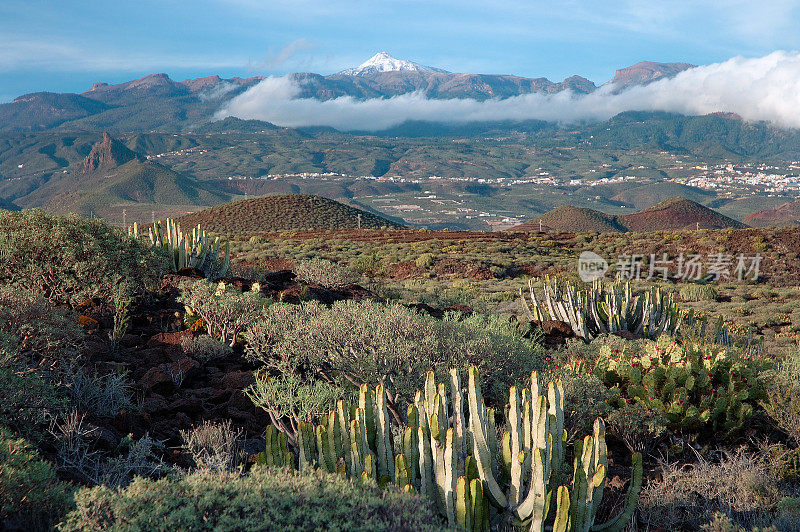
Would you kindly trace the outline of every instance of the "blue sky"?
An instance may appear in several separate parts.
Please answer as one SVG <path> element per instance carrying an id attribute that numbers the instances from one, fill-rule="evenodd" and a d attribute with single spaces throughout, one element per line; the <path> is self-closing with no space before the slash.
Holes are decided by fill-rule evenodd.
<path id="1" fill-rule="evenodd" d="M 796 29 L 800 23 L 800 0 L 759 2 L 721 1 L 577 1 L 543 2 L 532 0 L 368 0 L 360 1 L 312 0 L 267 1 L 251 0 L 117 0 L 1 0 L 0 5 L 0 103 L 32 91 L 82 92 L 95 81 L 120 82 L 163 71 L 176 80 L 215 74 L 225 77 L 277 74 L 300 71 L 331 73 L 360 63 L 378 51 L 386 51 L 396 57 L 459 72 L 506 73 L 559 80 L 576 73 L 600 84 L 613 76 L 614 70 L 642 60 L 677 61 L 706 64 L 737 56 L 756 57 L 777 50 L 800 49 Z"/>

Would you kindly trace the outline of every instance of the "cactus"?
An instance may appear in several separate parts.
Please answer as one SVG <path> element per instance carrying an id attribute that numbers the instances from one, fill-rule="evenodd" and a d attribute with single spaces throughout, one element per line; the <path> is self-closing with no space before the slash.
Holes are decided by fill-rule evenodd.
<path id="1" fill-rule="evenodd" d="M 211 279 L 217 278 L 227 275 L 230 270 L 230 252 L 228 243 L 223 244 L 219 237 L 212 239 L 206 233 L 199 224 L 189 233 L 185 233 L 181 230 L 181 226 L 172 219 L 168 218 L 164 223 L 158 221 L 148 230 L 149 240 L 152 246 L 166 251 L 169 256 L 169 261 L 172 271 L 177 271 L 188 266 L 203 271 L 205 277 Z M 140 237 L 138 222 L 128 229 L 128 234 L 136 239 Z"/>
<path id="2" fill-rule="evenodd" d="M 418 492 L 432 500 L 450 525 L 473 531 L 490 530 L 490 514 L 500 523 L 509 523 L 528 530 L 540 531 L 552 520 L 554 530 L 621 530 L 633 515 L 641 485 L 642 468 L 640 455 L 633 455 L 634 472 L 622 514 L 602 526 L 594 523 L 601 500 L 608 463 L 603 420 L 596 419 L 593 433 L 577 444 L 571 485 L 560 485 L 560 472 L 564 470 L 565 443 L 563 386 L 559 380 L 541 387 L 535 372 L 531 375 L 531 387 L 523 390 L 511 387 L 506 419 L 508 428 L 498 446 L 494 411 L 484 405 L 477 368 L 471 367 L 464 396 L 460 371 L 451 370 L 449 395 L 444 383 L 436 384 L 433 372 L 428 372 L 424 388 L 408 407 L 406 424 L 393 447 L 384 387 L 360 387 L 358 407 L 348 408 L 339 400 L 335 409 L 322 416 L 318 425 L 302 422 L 298 428 L 298 468 L 316 466 L 357 479 L 391 483 L 408 492 Z M 266 465 L 294 465 L 293 456 L 286 449 L 286 436 L 269 427 L 267 433 Z M 550 503 L 555 496 L 557 506 L 549 520 Z"/>
<path id="3" fill-rule="evenodd" d="M 769 365 L 767 361 L 743 355 L 734 349 L 718 345 L 685 343 L 682 347 L 665 335 L 648 343 L 641 353 L 614 353 L 606 346 L 601 348 L 594 372 L 606 385 L 619 385 L 625 399 L 637 401 L 649 409 L 661 412 L 666 416 L 668 427 L 674 430 L 698 432 L 705 427 L 730 433 L 741 429 L 752 414 L 759 400 L 765 397 L 764 384 L 759 376 Z"/>
<path id="4" fill-rule="evenodd" d="M 568 323 L 576 335 L 588 341 L 600 334 L 627 331 L 653 338 L 663 334 L 674 334 L 681 323 L 681 314 L 673 296 L 655 287 L 639 296 L 634 296 L 629 282 L 616 282 L 605 284 L 600 280 L 596 280 L 588 290 L 580 290 L 572 284 L 560 285 L 558 279 L 546 277 L 542 289 L 542 299 L 538 297 L 533 287 L 533 282 L 529 282 L 530 306 L 520 288 L 520 296 L 529 319 L 538 321 L 556 320 Z"/>
<path id="5" fill-rule="evenodd" d="M 271 425 L 267 427 L 265 437 L 266 440 L 265 451 L 258 456 L 257 461 L 262 464 L 268 467 L 294 467 L 294 455 L 288 448 L 288 439 L 286 435 L 278 431 L 275 427 Z"/>

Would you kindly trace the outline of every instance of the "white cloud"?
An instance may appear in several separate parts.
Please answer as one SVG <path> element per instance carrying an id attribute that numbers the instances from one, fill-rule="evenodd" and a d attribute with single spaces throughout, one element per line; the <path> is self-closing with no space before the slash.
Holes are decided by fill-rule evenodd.
<path id="1" fill-rule="evenodd" d="M 230 116 L 268 121 L 281 126 L 329 126 L 344 130 L 381 130 L 409 120 L 421 120 L 457 123 L 480 121 L 539 119 L 549 121 L 566 122 L 607 119 L 621 112 L 630 110 L 665 111 L 691 115 L 701 115 L 720 111 L 737 113 L 747 120 L 766 120 L 782 126 L 800 127 L 800 53 L 779 51 L 760 58 L 735 57 L 727 61 L 690 69 L 674 77 L 646 85 L 632 87 L 615 95 L 608 84 L 587 96 L 565 91 L 554 94 L 528 94 L 509 98 L 480 101 L 469 99 L 430 99 L 418 92 L 381 99 L 358 100 L 350 97 L 342 97 L 325 101 L 297 98 L 301 88 L 290 77 L 270 77 L 225 104 L 217 114 L 218 119 Z"/>
<path id="2" fill-rule="evenodd" d="M 223 81 L 214 85 L 214 86 L 199 93 L 198 96 L 200 99 L 205 101 L 219 99 L 235 89 L 236 85 L 230 82 Z"/>

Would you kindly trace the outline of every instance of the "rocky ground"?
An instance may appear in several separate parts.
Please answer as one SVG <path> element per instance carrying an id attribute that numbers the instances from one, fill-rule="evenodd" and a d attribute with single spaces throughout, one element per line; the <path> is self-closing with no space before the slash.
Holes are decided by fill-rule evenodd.
<path id="1" fill-rule="evenodd" d="M 100 373 L 125 371 L 134 384 L 138 407 L 122 411 L 109 418 L 101 418 L 87 412 L 85 422 L 94 429 L 98 448 L 113 450 L 124 436 L 130 434 L 136 439 L 148 434 L 171 450 L 166 460 L 181 464 L 187 462 L 180 449 L 182 442 L 180 431 L 189 429 L 203 422 L 232 420 L 233 426 L 243 430 L 253 453 L 259 451 L 260 439 L 268 423 L 268 416 L 252 403 L 243 392 L 253 381 L 254 366 L 243 357 L 241 345 L 237 345 L 230 355 L 203 363 L 187 355 L 181 345 L 182 339 L 205 333 L 202 329 L 187 328 L 184 323 L 184 306 L 177 301 L 179 283 L 188 277 L 196 277 L 198 273 L 188 270 L 176 275 L 165 275 L 157 292 L 147 299 L 138 302 L 132 311 L 130 328 L 114 351 L 109 348 L 108 335 L 113 326 L 112 312 L 98 300 L 87 301 L 79 309 L 82 315 L 79 320 L 87 330 L 84 352 L 85 364 Z M 260 288 L 265 296 L 289 303 L 314 300 L 327 304 L 346 299 L 380 299 L 377 295 L 357 285 L 336 289 L 296 281 L 290 269 L 269 273 Z M 542 324 L 525 323 L 520 325 L 526 335 L 536 334 L 536 329 L 542 328 L 547 345 L 562 345 L 565 338 L 573 335 L 568 325 L 558 322 L 546 322 Z M 440 319 L 448 309 L 471 314 L 472 308 L 460 306 L 438 309 L 425 304 L 415 304 L 412 308 Z M 251 290 L 252 280 L 237 277 L 224 280 L 245 290 Z"/>

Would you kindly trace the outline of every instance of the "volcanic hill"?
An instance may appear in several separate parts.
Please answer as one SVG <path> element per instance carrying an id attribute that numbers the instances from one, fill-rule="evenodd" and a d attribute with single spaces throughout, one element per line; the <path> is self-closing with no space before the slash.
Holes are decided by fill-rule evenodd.
<path id="1" fill-rule="evenodd" d="M 682 197 L 677 197 L 659 203 L 639 212 L 618 217 L 619 221 L 630 231 L 638 232 L 659 231 L 668 231 L 699 228 L 704 229 L 745 228 L 745 225 L 698 203 Z"/>
<path id="2" fill-rule="evenodd" d="M 704 229 L 743 228 L 747 225 L 719 213 L 694 201 L 681 197 L 675 197 L 635 213 L 617 216 L 607 214 L 590 209 L 564 205 L 512 228 L 513 231 L 538 231 L 540 219 L 544 230 L 564 232 L 633 232 L 672 231 L 697 228 Z"/>
<path id="3" fill-rule="evenodd" d="M 617 220 L 615 216 L 605 214 L 596 210 L 568 205 L 562 205 L 550 211 L 513 228 L 514 231 L 538 231 L 540 227 L 544 230 L 555 230 L 563 232 L 622 232 L 626 230 Z"/>
<path id="4" fill-rule="evenodd" d="M 215 232 L 229 234 L 311 229 L 354 229 L 359 227 L 359 214 L 361 228 L 402 227 L 402 225 L 385 217 L 352 207 L 324 197 L 304 194 L 266 196 L 227 203 L 189 214 L 177 219 L 185 228 L 201 223 L 205 229 Z"/>
<path id="5" fill-rule="evenodd" d="M 775 208 L 758 211 L 745 216 L 744 222 L 754 227 L 783 226 L 795 226 L 800 225 L 800 200 L 786 203 Z"/>

